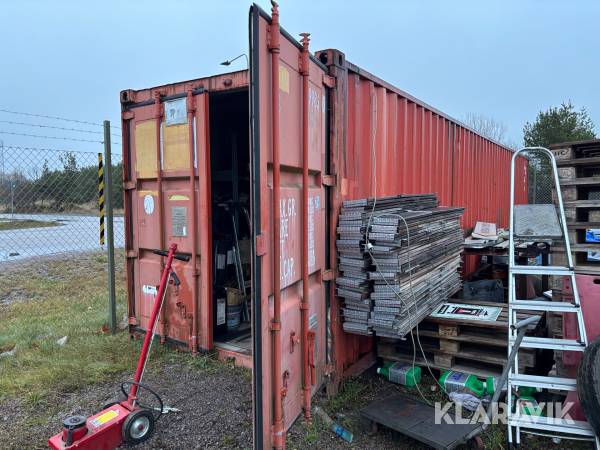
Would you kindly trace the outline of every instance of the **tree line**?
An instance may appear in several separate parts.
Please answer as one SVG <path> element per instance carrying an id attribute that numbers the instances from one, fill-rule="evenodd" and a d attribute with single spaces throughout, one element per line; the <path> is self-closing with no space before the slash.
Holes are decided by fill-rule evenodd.
<path id="1" fill-rule="evenodd" d="M 556 107 L 551 107 L 544 111 L 540 111 L 533 122 L 526 122 L 523 128 L 523 146 L 528 147 L 541 146 L 547 148 L 553 144 L 596 139 L 595 125 L 585 108 L 577 109 L 569 100 Z M 553 183 L 550 165 L 548 159 L 537 155 L 530 155 L 528 175 L 529 179 L 529 201 L 533 203 L 552 203 L 551 194 Z M 466 123 L 481 134 L 516 150 L 522 146 L 506 138 L 507 126 L 492 118 L 476 114 L 467 114 Z"/>
<path id="2" fill-rule="evenodd" d="M 64 212 L 82 210 L 89 210 L 98 200 L 98 165 L 79 164 L 76 152 L 67 152 L 59 156 L 60 166 L 54 169 L 50 167 L 48 160 L 44 160 L 41 170 L 32 176 L 27 174 L 20 170 L 0 174 L 0 204 L 5 212 L 25 213 L 38 212 Z M 123 208 L 122 162 L 112 166 L 113 208 Z"/>

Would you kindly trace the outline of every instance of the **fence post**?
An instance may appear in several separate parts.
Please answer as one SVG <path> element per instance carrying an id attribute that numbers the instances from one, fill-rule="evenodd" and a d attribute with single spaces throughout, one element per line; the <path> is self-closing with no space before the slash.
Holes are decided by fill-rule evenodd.
<path id="1" fill-rule="evenodd" d="M 105 243 L 105 207 L 104 184 L 103 153 L 98 153 L 98 196 L 99 218 L 99 242 L 101 247 L 104 247 Z"/>
<path id="2" fill-rule="evenodd" d="M 116 334 L 116 320 L 115 273 L 114 248 L 113 217 L 112 179 L 111 146 L 110 121 L 104 120 L 104 162 L 104 185 L 106 220 L 106 236 L 108 255 L 108 288 L 109 310 L 109 327 L 112 334 Z"/>

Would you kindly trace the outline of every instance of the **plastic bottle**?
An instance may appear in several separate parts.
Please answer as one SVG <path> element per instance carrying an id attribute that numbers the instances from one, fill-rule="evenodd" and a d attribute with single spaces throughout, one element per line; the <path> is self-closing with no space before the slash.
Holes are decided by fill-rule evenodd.
<path id="1" fill-rule="evenodd" d="M 391 382 L 411 387 L 417 386 L 421 379 L 421 368 L 416 366 L 414 368 L 412 365 L 396 362 L 388 362 L 377 369 L 377 373 L 383 376 Z"/>
<path id="2" fill-rule="evenodd" d="M 467 392 L 481 398 L 483 395 L 488 394 L 492 395 L 494 391 L 494 377 L 487 377 L 485 382 L 480 380 L 474 375 L 456 371 L 445 371 L 440 378 L 439 382 L 447 393 L 454 392 Z"/>
<path id="3" fill-rule="evenodd" d="M 332 431 L 346 441 L 352 444 L 353 438 L 353 433 L 333 421 L 327 413 L 319 407 L 315 405 L 314 409 L 315 413 L 317 413 L 325 423 Z"/>
<path id="4" fill-rule="evenodd" d="M 530 387 L 526 387 L 522 386 L 518 388 L 518 393 L 517 404 L 520 410 L 521 414 L 533 416 L 543 416 L 542 411 L 539 406 L 538 402 L 533 395 L 538 392 L 540 392 L 540 388 Z"/>

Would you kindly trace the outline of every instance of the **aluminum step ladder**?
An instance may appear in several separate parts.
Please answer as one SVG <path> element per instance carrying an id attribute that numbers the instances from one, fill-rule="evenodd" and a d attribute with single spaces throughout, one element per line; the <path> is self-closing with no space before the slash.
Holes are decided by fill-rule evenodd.
<path id="1" fill-rule="evenodd" d="M 579 340 L 532 337 L 525 336 L 519 348 L 549 349 L 567 351 L 584 351 L 588 343 L 579 298 L 563 206 L 556 162 L 551 151 L 542 147 L 525 147 L 514 153 L 511 162 L 509 240 L 509 259 L 508 322 L 509 326 L 508 351 L 510 355 L 517 336 L 515 327 L 518 311 L 531 310 L 554 312 L 567 312 L 576 314 L 578 327 Z M 507 403 L 508 440 L 510 448 L 521 443 L 521 432 L 561 438 L 588 439 L 595 442 L 596 449 L 600 450 L 600 442 L 591 426 L 586 422 L 558 418 L 533 416 L 522 414 L 516 401 L 512 406 L 512 389 L 522 386 L 569 391 L 575 391 L 578 387 L 575 379 L 547 376 L 528 375 L 519 373 L 518 348 L 515 354 L 515 362 L 508 374 L 506 405 Z M 555 188 L 558 201 L 558 218 L 555 205 L 515 205 L 515 166 L 518 156 L 523 152 L 534 152 L 544 154 L 550 160 Z M 573 303 L 518 299 L 516 292 L 516 276 L 543 275 L 569 277 L 573 291 Z M 568 267 L 554 266 L 524 266 L 515 264 L 515 245 L 519 242 L 531 241 L 538 242 L 548 242 L 563 238 Z"/>

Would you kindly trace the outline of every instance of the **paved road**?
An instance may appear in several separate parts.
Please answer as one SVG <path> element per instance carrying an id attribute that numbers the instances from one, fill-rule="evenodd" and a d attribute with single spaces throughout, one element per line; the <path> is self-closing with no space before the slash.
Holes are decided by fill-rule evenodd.
<path id="1" fill-rule="evenodd" d="M 0 214 L 0 219 L 28 219 L 44 221 L 55 221 L 62 224 L 58 226 L 20 229 L 0 231 L 0 263 L 39 256 L 43 256 L 66 252 L 78 252 L 103 249 L 99 244 L 99 217 L 93 216 L 58 214 Z M 124 247 L 124 240 L 123 217 L 114 217 L 114 225 L 115 247 Z"/>

